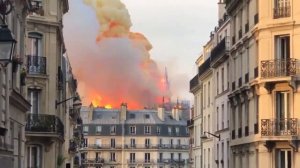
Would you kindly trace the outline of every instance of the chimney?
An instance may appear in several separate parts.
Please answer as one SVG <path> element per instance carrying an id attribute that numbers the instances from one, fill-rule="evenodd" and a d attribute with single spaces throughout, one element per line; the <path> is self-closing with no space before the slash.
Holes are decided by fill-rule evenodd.
<path id="1" fill-rule="evenodd" d="M 123 103 L 121 104 L 120 117 L 120 121 L 125 121 L 126 120 L 127 108 L 127 103 Z"/>
<path id="2" fill-rule="evenodd" d="M 175 120 L 179 121 L 182 117 L 182 110 L 178 107 L 174 107 L 172 110 L 172 116 Z"/>
<path id="3" fill-rule="evenodd" d="M 88 108 L 88 116 L 87 116 L 88 118 L 88 122 L 93 120 L 93 113 L 94 109 L 95 109 L 93 105 L 91 104 Z"/>
<path id="4" fill-rule="evenodd" d="M 218 17 L 219 21 L 221 18 L 222 20 L 224 15 L 226 12 L 225 7 L 226 3 L 225 5 L 225 0 L 219 0 L 218 5 Z"/>
<path id="5" fill-rule="evenodd" d="M 158 107 L 158 116 L 160 119 L 160 120 L 164 121 L 165 119 L 165 108 L 163 107 Z"/>

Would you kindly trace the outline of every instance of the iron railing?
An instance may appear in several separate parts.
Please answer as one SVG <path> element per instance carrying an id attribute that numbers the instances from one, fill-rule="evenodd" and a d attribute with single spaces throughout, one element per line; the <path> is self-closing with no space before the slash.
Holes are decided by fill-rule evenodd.
<path id="1" fill-rule="evenodd" d="M 69 152 L 71 153 L 75 153 L 77 150 L 77 144 L 74 140 L 70 140 L 69 145 Z"/>
<path id="2" fill-rule="evenodd" d="M 286 17 L 290 17 L 291 13 L 291 6 L 289 5 L 287 6 L 278 7 L 274 8 L 274 14 L 273 12 L 274 16 L 273 14 L 274 19 L 282 18 Z"/>
<path id="3" fill-rule="evenodd" d="M 26 125 L 25 129 L 26 133 L 31 133 L 50 134 L 56 134 L 62 136 L 60 137 L 64 137 L 64 126 L 60 119 L 56 116 L 55 115 L 39 114 L 28 114 L 27 116 Z"/>
<path id="4" fill-rule="evenodd" d="M 88 158 L 86 159 L 82 159 L 82 163 L 85 164 L 102 164 L 106 161 L 102 158 Z"/>
<path id="5" fill-rule="evenodd" d="M 198 75 L 197 75 L 191 80 L 190 81 L 190 90 L 192 90 L 194 88 L 199 84 Z"/>
<path id="6" fill-rule="evenodd" d="M 230 38 L 228 37 L 224 37 L 211 51 L 211 62 L 213 62 L 222 56 L 228 51 L 229 51 L 230 47 Z"/>
<path id="7" fill-rule="evenodd" d="M 47 61 L 46 57 L 38 56 L 27 55 L 27 70 L 29 74 L 46 74 L 46 67 Z"/>
<path id="8" fill-rule="evenodd" d="M 261 77 L 264 78 L 277 77 L 290 76 L 300 74 L 300 63 L 298 59 L 290 58 L 288 59 L 281 59 L 267 60 L 261 61 Z"/>
<path id="9" fill-rule="evenodd" d="M 298 131 L 299 127 L 298 120 L 297 118 L 285 118 L 283 119 L 262 119 L 261 122 L 261 135 L 264 136 L 295 136 L 299 134 Z"/>
<path id="10" fill-rule="evenodd" d="M 209 59 L 207 59 L 204 63 L 199 66 L 198 71 L 199 76 L 201 76 L 202 75 L 210 69 L 211 60 Z"/>

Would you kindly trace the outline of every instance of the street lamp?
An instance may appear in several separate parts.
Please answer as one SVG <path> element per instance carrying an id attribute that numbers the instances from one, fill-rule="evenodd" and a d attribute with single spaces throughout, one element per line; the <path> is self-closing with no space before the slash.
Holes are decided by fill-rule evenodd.
<path id="1" fill-rule="evenodd" d="M 207 135 L 206 134 L 206 133 L 215 137 L 218 138 L 219 142 L 221 137 L 220 138 L 220 134 L 218 135 L 213 134 L 209 132 L 204 131 L 204 134 L 199 137 L 203 140 L 208 139 Z"/>
<path id="2" fill-rule="evenodd" d="M 13 36 L 12 32 L 8 29 L 8 27 L 5 22 L 5 16 L 9 14 L 12 10 L 12 5 L 10 1 L 8 0 L 0 0 L 0 13 L 1 17 L 2 25 L 0 25 L 0 62 L 3 67 L 6 67 L 8 63 L 12 61 L 12 55 L 14 54 L 14 50 L 16 42 L 16 41 Z"/>

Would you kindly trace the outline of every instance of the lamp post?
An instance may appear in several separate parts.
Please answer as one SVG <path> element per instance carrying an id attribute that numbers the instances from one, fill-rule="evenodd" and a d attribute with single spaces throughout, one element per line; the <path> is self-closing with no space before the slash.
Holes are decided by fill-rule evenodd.
<path id="1" fill-rule="evenodd" d="M 1 63 L 2 67 L 6 67 L 8 63 L 10 63 L 12 60 L 12 55 L 13 57 L 16 41 L 13 36 L 12 32 L 9 30 L 7 25 L 6 24 L 5 16 L 9 14 L 12 10 L 12 5 L 10 1 L 11 0 L 0 0 L 0 10 L 1 20 L 2 22 L 0 26 L 0 65 Z"/>
<path id="2" fill-rule="evenodd" d="M 218 135 L 213 134 L 209 132 L 204 131 L 204 134 L 200 136 L 202 137 L 199 138 L 204 139 L 208 139 L 207 135 L 206 134 L 206 133 L 215 137 L 218 138 L 219 142 L 221 137 L 220 138 L 220 134 Z"/>

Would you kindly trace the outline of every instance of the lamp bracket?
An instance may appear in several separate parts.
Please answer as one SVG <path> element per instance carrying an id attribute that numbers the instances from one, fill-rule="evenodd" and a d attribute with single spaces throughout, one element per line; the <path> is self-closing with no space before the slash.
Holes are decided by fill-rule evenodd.
<path id="1" fill-rule="evenodd" d="M 0 0 L 0 12 L 2 23 L 3 24 L 5 24 L 5 16 L 9 14 L 12 10 L 13 9 L 12 2 L 9 0 Z"/>

